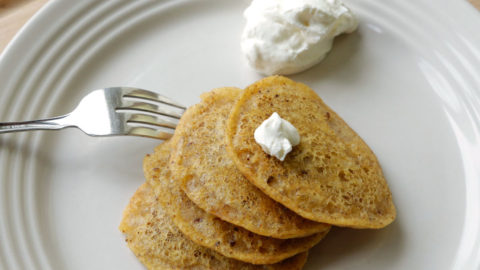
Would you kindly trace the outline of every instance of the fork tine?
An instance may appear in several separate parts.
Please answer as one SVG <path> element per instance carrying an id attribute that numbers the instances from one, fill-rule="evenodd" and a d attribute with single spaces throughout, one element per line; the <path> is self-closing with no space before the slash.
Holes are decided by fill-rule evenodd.
<path id="1" fill-rule="evenodd" d="M 185 107 L 173 101 L 168 98 L 153 92 L 140 89 L 136 88 L 124 88 L 123 91 L 123 96 L 125 97 L 141 99 L 145 99 L 149 101 L 160 103 L 173 106 L 183 110 L 187 109 Z"/>
<path id="2" fill-rule="evenodd" d="M 152 114 L 157 115 L 164 116 L 176 119 L 180 119 L 184 111 L 180 112 L 163 107 L 158 106 L 153 104 L 142 102 L 136 102 L 123 100 L 121 106 L 116 108 L 116 112 L 133 112 L 143 114 Z"/>
<path id="3" fill-rule="evenodd" d="M 173 136 L 173 134 L 171 133 L 164 132 L 153 128 L 143 127 L 132 127 L 127 130 L 126 134 L 129 135 L 139 136 L 143 137 L 147 137 L 157 139 L 167 140 Z"/>
<path id="4" fill-rule="evenodd" d="M 168 128 L 175 130 L 176 127 L 178 123 L 178 121 L 169 121 L 166 119 L 154 116 L 144 114 L 140 114 L 124 113 L 125 114 L 124 119 L 126 119 L 126 122 L 129 123 L 139 124 L 153 126 Z"/>

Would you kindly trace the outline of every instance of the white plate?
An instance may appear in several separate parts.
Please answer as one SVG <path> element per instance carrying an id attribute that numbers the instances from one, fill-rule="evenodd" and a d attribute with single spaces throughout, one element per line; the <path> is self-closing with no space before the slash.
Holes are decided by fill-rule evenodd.
<path id="1" fill-rule="evenodd" d="M 348 1 L 361 20 L 360 29 L 354 34 L 337 38 L 333 51 L 322 64 L 291 78 L 309 84 L 364 138 L 378 156 L 390 185 L 398 211 L 397 221 L 383 230 L 362 230 L 336 229 L 310 253 L 306 269 L 478 269 L 480 265 L 480 102 L 480 14 L 464 1 L 412 1 L 352 0 Z M 260 78 L 248 68 L 239 51 L 239 36 L 243 26 L 242 12 L 248 1 L 180 1 L 92 1 L 52 1 L 24 28 L 0 58 L 0 120 L 7 121 L 35 118 L 67 113 L 87 91 L 108 86 L 134 86 L 155 90 L 187 105 L 195 104 L 200 93 L 219 86 L 245 86 Z M 37 132 L 1 135 L 0 140 L 0 269 L 142 269 L 141 265 L 128 249 L 117 227 L 124 207 L 135 190 L 143 181 L 141 166 L 143 156 L 151 151 L 158 141 L 138 138 L 91 138 L 76 130 L 65 130 L 60 132 Z"/>

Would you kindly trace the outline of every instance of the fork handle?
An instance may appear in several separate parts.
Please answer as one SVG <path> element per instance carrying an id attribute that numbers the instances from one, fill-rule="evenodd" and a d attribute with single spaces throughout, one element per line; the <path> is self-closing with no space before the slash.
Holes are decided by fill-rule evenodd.
<path id="1" fill-rule="evenodd" d="M 17 132 L 21 131 L 42 130 L 57 130 L 73 126 L 66 123 L 65 120 L 68 116 L 68 115 L 61 116 L 52 118 L 36 120 L 16 122 L 0 122 L 0 134 L 2 133 Z"/>

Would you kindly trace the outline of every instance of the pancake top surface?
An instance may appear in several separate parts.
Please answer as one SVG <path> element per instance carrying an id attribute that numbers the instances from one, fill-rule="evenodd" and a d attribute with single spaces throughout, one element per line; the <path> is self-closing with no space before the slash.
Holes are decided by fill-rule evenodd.
<path id="1" fill-rule="evenodd" d="M 327 231 L 302 238 L 281 240 L 258 235 L 236 226 L 207 213 L 190 201 L 181 189 L 178 181 L 166 166 L 169 158 L 170 146 L 163 144 L 156 148 L 155 153 L 146 157 L 144 161 L 144 170 L 147 181 L 153 188 L 159 202 L 176 225 L 184 235 L 199 245 L 210 248 L 225 256 L 254 264 L 270 264 L 279 262 L 296 254 L 306 251 L 321 240 Z"/>
<path id="2" fill-rule="evenodd" d="M 278 269 L 280 270 L 301 269 L 305 263 L 307 257 L 306 253 L 302 253 L 296 256 L 277 264 L 269 265 L 254 265 L 227 258 L 209 249 L 199 246 L 184 236 L 173 223 L 171 219 L 156 200 L 152 188 L 148 183 L 143 183 L 139 188 L 131 199 L 129 204 L 125 209 L 120 229 L 126 236 L 126 241 L 133 252 L 148 269 L 168 270 L 181 269 L 202 270 L 217 269 L 234 270 L 238 269 L 251 270 L 271 270 Z"/>
<path id="3" fill-rule="evenodd" d="M 261 80 L 248 87 L 243 93 L 232 110 L 227 125 L 227 150 L 241 172 L 255 185 L 271 197 L 304 217 L 309 219 L 334 225 L 361 228 L 381 228 L 392 222 L 396 214 L 390 191 L 384 178 L 382 171 L 374 154 L 359 136 L 332 110 L 321 100 L 315 92 L 305 85 L 280 76 L 273 76 Z M 294 147 L 283 162 L 266 154 L 254 139 L 254 131 L 262 122 L 270 116 L 274 111 L 296 127 L 301 137 L 300 144 Z"/>
<path id="4" fill-rule="evenodd" d="M 202 101 L 198 104 L 189 108 L 182 118 L 176 130 L 176 145 L 171 157 L 170 168 L 175 176 L 179 179 L 186 194 L 194 203 L 207 212 L 215 215 L 224 220 L 261 235 L 277 238 L 288 238 L 301 237 L 328 230 L 330 226 L 305 219 L 270 198 L 247 180 L 236 167 L 226 150 L 225 139 L 226 122 L 231 110 L 241 90 L 233 88 L 220 88 L 202 95 Z"/>

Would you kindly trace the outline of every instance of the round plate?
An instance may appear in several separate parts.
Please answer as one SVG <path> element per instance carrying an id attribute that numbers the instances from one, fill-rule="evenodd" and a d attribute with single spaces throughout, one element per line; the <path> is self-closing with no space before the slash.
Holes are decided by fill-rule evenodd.
<path id="1" fill-rule="evenodd" d="M 310 254 L 306 269 L 477 269 L 480 265 L 480 122 L 480 36 L 478 29 L 480 14 L 464 1 L 411 1 L 351 0 L 347 3 L 357 13 L 361 23 L 357 32 L 337 38 L 332 51 L 323 63 L 291 78 L 309 85 L 361 135 L 377 155 L 390 185 L 398 212 L 397 220 L 385 229 L 373 230 L 334 229 Z M 241 14 L 249 1 L 182 0 L 178 1 L 52 1 L 28 23 L 0 58 L 0 121 L 31 119 L 64 114 L 71 110 L 82 96 L 95 89 L 111 86 L 132 86 L 154 90 L 186 105 L 194 104 L 201 93 L 220 86 L 244 87 L 260 78 L 246 64 L 240 52 L 239 41 L 244 22 Z M 142 269 L 141 265 L 129 250 L 117 228 L 124 208 L 137 187 L 144 181 L 141 166 L 143 156 L 152 151 L 159 141 L 133 137 L 91 138 L 76 129 L 54 132 L 43 131 L 0 135 L 0 269 Z"/>

